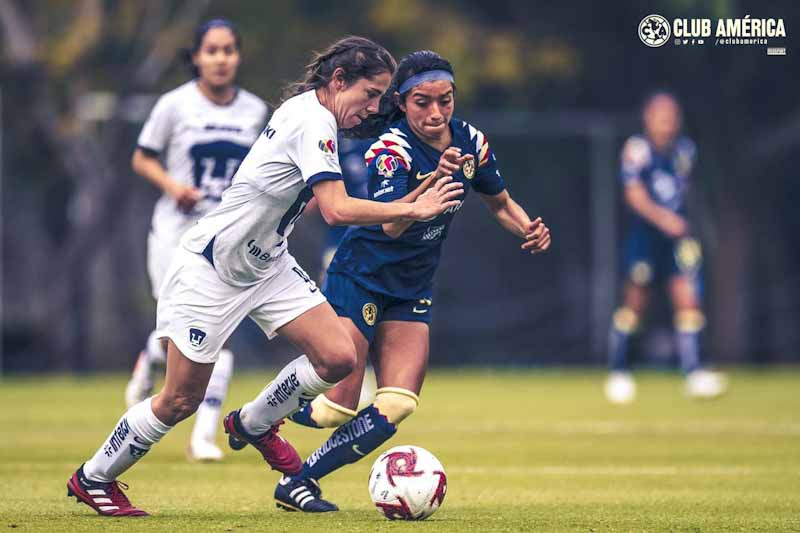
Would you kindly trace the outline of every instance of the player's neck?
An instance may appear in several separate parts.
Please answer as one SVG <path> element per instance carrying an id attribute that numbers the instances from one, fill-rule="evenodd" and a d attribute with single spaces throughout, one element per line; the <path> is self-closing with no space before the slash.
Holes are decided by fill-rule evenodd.
<path id="1" fill-rule="evenodd" d="M 212 86 L 198 78 L 197 85 L 199 92 L 214 104 L 222 106 L 230 104 L 236 96 L 237 90 L 234 85 L 228 85 L 217 87 Z"/>

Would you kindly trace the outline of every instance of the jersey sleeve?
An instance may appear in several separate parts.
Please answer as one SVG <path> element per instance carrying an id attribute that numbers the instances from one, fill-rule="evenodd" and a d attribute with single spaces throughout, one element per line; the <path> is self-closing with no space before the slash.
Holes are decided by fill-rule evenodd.
<path id="1" fill-rule="evenodd" d="M 381 135 L 369 148 L 364 155 L 369 175 L 368 188 L 368 199 L 376 201 L 389 202 L 399 199 L 406 195 L 409 189 L 408 184 L 412 164 L 411 147 L 400 131 L 391 131 Z"/>
<path id="2" fill-rule="evenodd" d="M 303 179 L 309 187 L 320 181 L 331 180 L 342 180 L 341 169 L 338 155 L 337 134 L 336 128 L 333 122 L 319 118 L 308 120 L 312 117 L 307 117 L 296 138 L 294 149 L 290 151 L 290 156 L 300 170 Z"/>
<path id="3" fill-rule="evenodd" d="M 476 165 L 475 176 L 471 183 L 473 189 L 480 193 L 493 196 L 498 194 L 506 188 L 503 178 L 497 166 L 496 157 L 490 145 L 486 136 L 480 131 L 470 127 L 476 134 L 470 138 L 475 141 L 476 157 L 474 164 Z"/>
<path id="4" fill-rule="evenodd" d="M 642 171 L 646 166 L 650 164 L 651 158 L 650 149 L 646 140 L 637 136 L 633 136 L 628 139 L 623 147 L 621 154 L 621 163 L 620 178 L 623 184 L 627 185 L 631 183 L 640 181 Z"/>
<path id="5" fill-rule="evenodd" d="M 160 97 L 156 103 L 142 129 L 138 138 L 137 143 L 138 147 L 146 151 L 156 154 L 162 153 L 165 149 L 174 130 L 175 124 L 175 117 L 173 100 L 169 94 Z"/>

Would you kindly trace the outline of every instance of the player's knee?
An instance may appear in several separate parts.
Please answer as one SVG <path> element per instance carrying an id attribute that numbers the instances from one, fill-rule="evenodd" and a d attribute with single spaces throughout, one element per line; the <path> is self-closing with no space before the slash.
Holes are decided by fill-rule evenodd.
<path id="1" fill-rule="evenodd" d="M 205 391 L 193 392 L 177 392 L 169 394 L 162 393 L 159 395 L 161 408 L 160 411 L 163 417 L 162 422 L 168 425 L 174 425 L 189 417 L 194 414 L 203 400 Z"/>
<path id="2" fill-rule="evenodd" d="M 349 375 L 355 367 L 357 360 L 355 347 L 350 339 L 346 338 L 341 342 L 337 342 L 328 348 L 321 358 L 321 364 L 315 365 L 318 375 L 324 380 L 330 383 L 335 383 L 340 381 Z"/>
<path id="3" fill-rule="evenodd" d="M 414 412 L 419 404 L 419 396 L 413 392 L 406 389 L 395 387 L 383 387 L 376 390 L 376 397 L 374 403 L 375 408 L 393 424 L 397 425 Z"/>
<path id="4" fill-rule="evenodd" d="M 326 428 L 338 427 L 344 424 L 356 416 L 356 411 L 349 409 L 334 402 L 328 399 L 324 394 L 319 394 L 311 403 L 311 418 L 319 427 Z"/>
<path id="5" fill-rule="evenodd" d="M 683 309 L 676 312 L 674 318 L 674 326 L 677 331 L 683 333 L 696 333 L 702 330 L 705 325 L 705 317 L 702 311 L 698 309 Z"/>
<path id="6" fill-rule="evenodd" d="M 628 333 L 629 334 L 633 332 L 637 329 L 639 322 L 639 316 L 634 310 L 626 306 L 623 306 L 616 310 L 613 315 L 613 322 L 614 328 L 624 333 Z"/>

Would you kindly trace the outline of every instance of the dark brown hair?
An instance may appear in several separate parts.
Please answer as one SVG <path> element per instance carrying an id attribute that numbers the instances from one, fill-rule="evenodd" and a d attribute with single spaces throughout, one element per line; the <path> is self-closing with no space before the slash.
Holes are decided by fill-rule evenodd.
<path id="1" fill-rule="evenodd" d="M 306 73 L 303 80 L 290 84 L 284 92 L 284 100 L 310 90 L 327 86 L 332 79 L 334 71 L 338 68 L 343 68 L 345 82 L 349 85 L 363 78 L 372 78 L 385 72 L 393 74 L 397 67 L 395 59 L 385 48 L 367 38 L 356 36 L 348 36 L 334 43 L 322 52 L 316 53 L 314 59 L 305 67 Z"/>

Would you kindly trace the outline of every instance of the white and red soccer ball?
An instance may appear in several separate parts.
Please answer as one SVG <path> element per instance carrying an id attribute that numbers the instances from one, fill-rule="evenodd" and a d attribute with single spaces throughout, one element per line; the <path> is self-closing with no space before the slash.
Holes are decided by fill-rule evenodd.
<path id="1" fill-rule="evenodd" d="M 383 453 L 375 462 L 369 475 L 369 491 L 376 508 L 391 520 L 421 520 L 430 516 L 442 505 L 447 489 L 447 481 L 444 469 L 434 455 L 421 447 L 406 445 L 395 447 Z"/>

